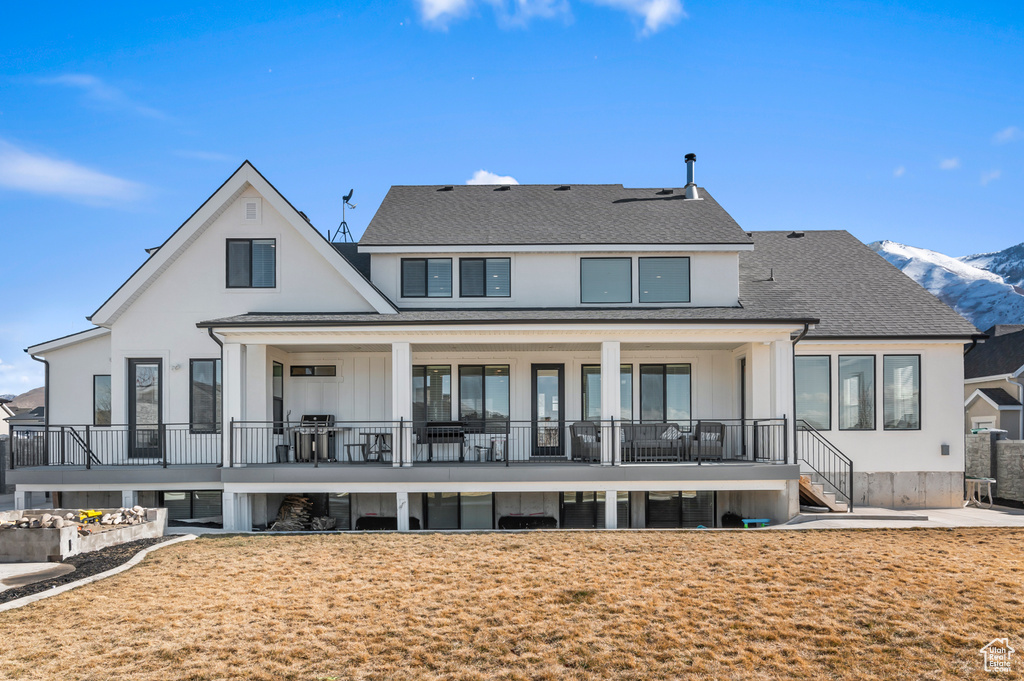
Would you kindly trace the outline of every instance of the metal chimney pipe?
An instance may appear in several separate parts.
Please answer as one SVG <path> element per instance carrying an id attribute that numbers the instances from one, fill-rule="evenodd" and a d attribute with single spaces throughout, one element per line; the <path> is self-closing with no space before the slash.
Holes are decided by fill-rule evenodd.
<path id="1" fill-rule="evenodd" d="M 685 187 L 685 195 L 686 199 L 697 199 L 699 198 L 695 181 L 695 169 L 696 155 L 693 153 L 689 153 L 684 156 L 687 169 L 687 183 Z"/>

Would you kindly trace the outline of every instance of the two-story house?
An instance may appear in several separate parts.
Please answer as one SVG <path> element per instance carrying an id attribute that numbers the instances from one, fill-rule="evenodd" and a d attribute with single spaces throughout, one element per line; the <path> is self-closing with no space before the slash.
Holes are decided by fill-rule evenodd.
<path id="1" fill-rule="evenodd" d="M 801 472 L 813 478 L 833 505 L 956 506 L 962 498 L 963 452 L 962 420 L 963 348 L 978 330 L 844 231 L 748 232 L 693 179 L 695 158 L 690 155 L 684 188 L 636 189 L 615 185 L 393 186 L 358 244 L 332 244 L 247 161 L 90 317 L 93 329 L 27 349 L 48 365 L 47 425 L 15 437 L 10 480 L 17 484 L 17 504 L 33 489 L 59 492 L 62 505 L 164 504 L 176 519 L 221 519 L 229 530 L 270 525 L 287 495 L 307 497 L 314 516 L 331 516 L 341 529 L 383 528 L 644 527 L 716 526 L 726 513 L 784 521 L 799 512 Z"/>

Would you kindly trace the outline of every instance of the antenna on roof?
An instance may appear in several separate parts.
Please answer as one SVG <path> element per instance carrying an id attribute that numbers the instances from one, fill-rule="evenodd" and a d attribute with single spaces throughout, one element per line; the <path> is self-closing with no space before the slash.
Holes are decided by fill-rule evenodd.
<path id="1" fill-rule="evenodd" d="M 346 206 L 354 210 L 357 206 L 351 203 L 351 199 L 354 193 L 354 189 L 350 189 L 349 193 L 343 197 L 343 218 L 339 226 L 332 237 L 328 240 L 335 243 L 340 235 L 342 242 L 354 242 L 352 235 L 346 221 L 345 214 Z"/>

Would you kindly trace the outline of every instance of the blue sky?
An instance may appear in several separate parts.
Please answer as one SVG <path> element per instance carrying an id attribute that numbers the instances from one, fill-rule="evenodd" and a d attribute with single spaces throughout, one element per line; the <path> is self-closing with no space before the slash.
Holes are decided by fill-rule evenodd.
<path id="1" fill-rule="evenodd" d="M 179 2 L 109 3 L 60 10 L 32 3 L 5 4 L 0 32 L 0 393 L 18 393 L 42 383 L 41 368 L 21 351 L 28 345 L 89 327 L 85 319 L 144 260 L 144 248 L 158 245 L 247 157 L 323 231 L 339 224 L 342 194 L 355 187 L 358 208 L 347 215 L 357 238 L 391 184 L 461 183 L 484 171 L 529 182 L 622 183 L 628 186 L 682 186 L 684 153 L 698 153 L 698 178 L 746 229 L 843 228 L 865 241 L 888 238 L 957 255 L 1002 248 L 1024 240 L 1024 11 L 1020 3 L 737 3 L 660 0 L 412 0 L 397 2 L 228 3 L 189 9 Z"/>

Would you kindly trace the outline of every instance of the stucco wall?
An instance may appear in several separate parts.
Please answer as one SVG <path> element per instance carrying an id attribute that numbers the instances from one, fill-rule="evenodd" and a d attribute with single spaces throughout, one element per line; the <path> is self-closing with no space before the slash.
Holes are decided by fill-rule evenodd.
<path id="1" fill-rule="evenodd" d="M 45 356 L 50 366 L 49 423 L 84 426 L 93 424 L 93 375 L 111 375 L 111 345 L 109 334 L 48 352 Z"/>
<path id="2" fill-rule="evenodd" d="M 404 257 L 424 257 L 423 254 L 372 254 L 371 259 L 372 282 L 386 295 L 402 307 L 436 307 L 440 304 L 455 307 L 480 307 L 483 300 L 487 307 L 571 307 L 580 305 L 580 259 L 584 257 L 629 257 L 633 259 L 633 303 L 640 306 L 638 292 L 638 257 L 655 256 L 686 256 L 690 258 L 690 306 L 736 306 L 738 299 L 738 254 L 734 252 L 679 252 L 661 251 L 645 253 L 608 251 L 588 253 L 543 253 L 529 252 L 507 253 L 430 253 L 425 257 L 452 258 L 453 298 L 401 298 L 400 260 Z M 511 259 L 511 296 L 503 298 L 459 298 L 459 257 L 499 257 Z M 664 302 L 647 306 L 664 307 Z"/>

